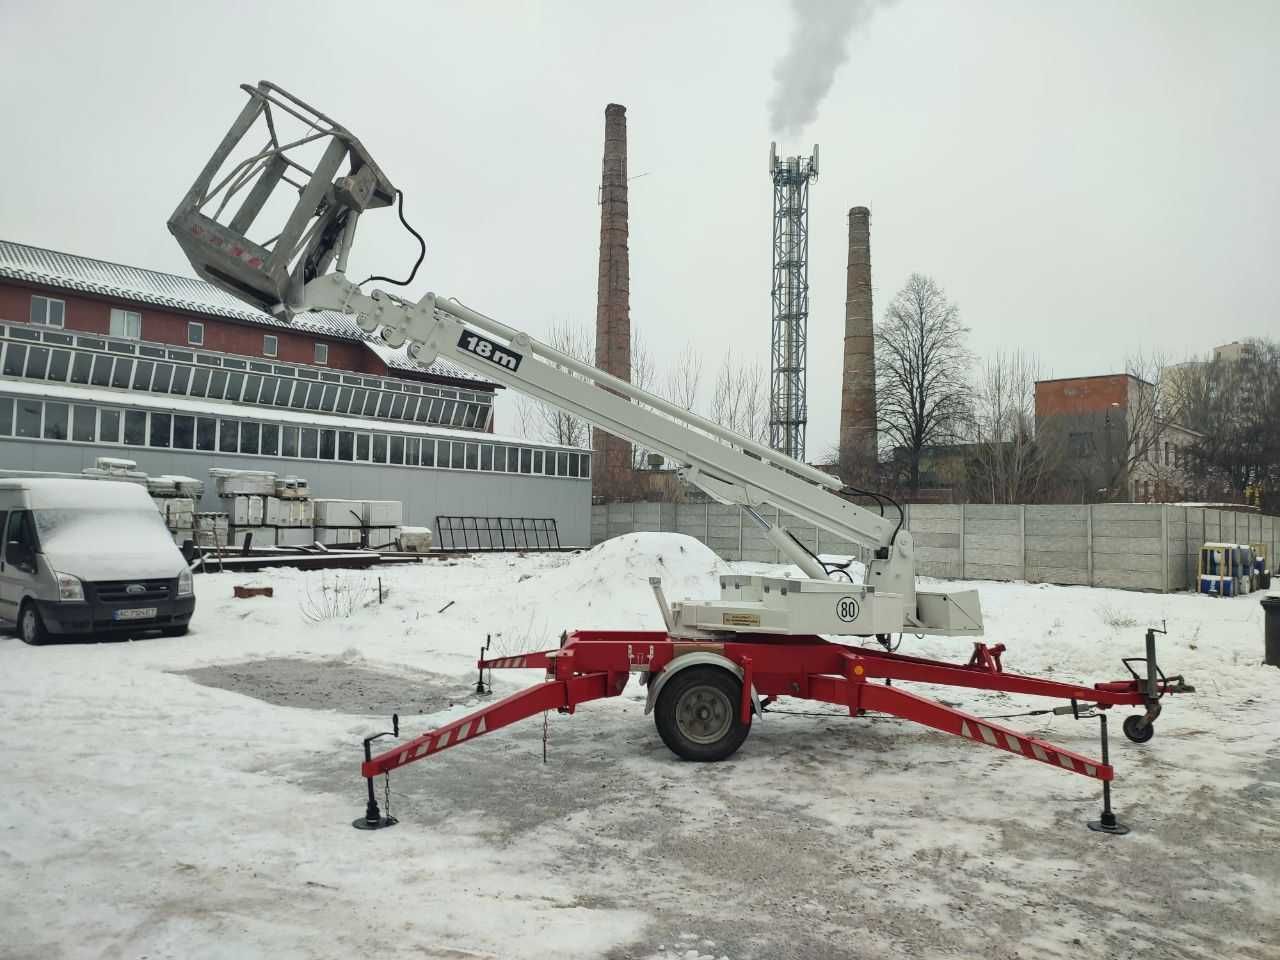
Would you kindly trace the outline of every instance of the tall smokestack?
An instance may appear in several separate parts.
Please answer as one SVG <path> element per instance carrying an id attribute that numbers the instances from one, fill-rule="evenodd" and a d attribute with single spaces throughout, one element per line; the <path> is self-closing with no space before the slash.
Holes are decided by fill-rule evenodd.
<path id="1" fill-rule="evenodd" d="M 843 467 L 859 471 L 874 471 L 877 461 L 877 425 L 869 228 L 869 208 L 859 206 L 849 210 L 848 264 L 840 428 L 840 462 Z"/>
<path id="2" fill-rule="evenodd" d="M 630 340 L 626 109 L 620 104 L 609 104 L 605 111 L 605 138 L 600 199 L 601 215 L 596 333 L 596 367 L 630 383 Z M 630 494 L 632 480 L 631 443 L 598 429 L 593 432 L 593 496 L 614 499 Z"/>

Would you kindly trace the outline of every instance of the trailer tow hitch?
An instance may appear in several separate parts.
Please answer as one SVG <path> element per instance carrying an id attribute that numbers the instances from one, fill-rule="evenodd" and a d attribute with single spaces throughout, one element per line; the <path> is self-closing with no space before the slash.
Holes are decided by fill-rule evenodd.
<path id="1" fill-rule="evenodd" d="M 386 794 L 387 814 L 383 817 L 377 801 L 372 776 L 367 776 L 367 805 L 365 815 L 352 821 L 353 828 L 364 830 L 377 830 L 395 825 L 399 821 L 390 814 L 389 783 Z M 372 742 L 386 736 L 399 737 L 399 727 L 398 714 L 392 714 L 392 730 L 379 732 L 364 739 L 363 744 L 364 755 L 366 763 L 371 760 L 371 746 Z"/>

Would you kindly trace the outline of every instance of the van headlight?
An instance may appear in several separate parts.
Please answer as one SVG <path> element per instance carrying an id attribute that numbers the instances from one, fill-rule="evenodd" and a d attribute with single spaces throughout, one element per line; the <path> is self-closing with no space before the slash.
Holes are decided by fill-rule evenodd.
<path id="1" fill-rule="evenodd" d="M 76 577 L 69 574 L 54 572 L 58 585 L 60 601 L 71 602 L 84 601 L 84 591 L 82 582 Z"/>
<path id="2" fill-rule="evenodd" d="M 177 592 L 178 597 L 185 597 L 193 595 L 193 578 L 190 569 L 185 569 L 178 575 Z"/>

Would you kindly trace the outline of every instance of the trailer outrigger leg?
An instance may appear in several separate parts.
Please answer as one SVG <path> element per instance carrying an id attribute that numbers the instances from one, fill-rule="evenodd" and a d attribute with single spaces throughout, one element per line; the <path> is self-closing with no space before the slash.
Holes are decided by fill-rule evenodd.
<path id="1" fill-rule="evenodd" d="M 761 637 L 750 640 L 690 641 L 661 632 L 579 631 L 568 634 L 561 649 L 478 661 L 481 669 L 546 669 L 546 680 L 366 760 L 360 772 L 369 779 L 551 709 L 571 715 L 582 703 L 622 694 L 632 673 L 650 690 L 646 712 L 654 712 L 660 737 L 678 755 L 687 760 L 712 761 L 729 757 L 743 743 L 754 717 L 762 713 L 760 697 L 793 696 L 844 706 L 852 716 L 879 713 L 898 717 L 1104 783 L 1103 825 L 1115 826 L 1108 785 L 1114 778 L 1103 727 L 1102 759 L 1092 758 L 891 684 L 916 682 L 1047 697 L 1066 702 L 1052 712 L 1084 719 L 1116 706 L 1141 706 L 1147 712 L 1129 719 L 1153 717 L 1164 694 L 1192 691 L 1180 676 L 1166 678 L 1155 665 L 1154 630 L 1148 632 L 1148 676 L 1087 686 L 1004 672 L 1001 659 L 1005 647 L 975 642 L 972 658 L 962 665 L 808 637 Z M 1153 720 L 1147 720 L 1135 742 L 1146 742 L 1154 732 Z"/>

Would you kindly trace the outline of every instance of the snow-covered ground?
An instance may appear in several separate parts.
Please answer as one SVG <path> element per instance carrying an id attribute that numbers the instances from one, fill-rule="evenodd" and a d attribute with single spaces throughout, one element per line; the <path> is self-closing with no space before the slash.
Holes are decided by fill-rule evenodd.
<path id="1" fill-rule="evenodd" d="M 661 627 L 646 577 L 661 575 L 669 599 L 717 595 L 716 577 L 729 569 L 695 540 L 639 533 L 575 555 L 469 557 L 381 572 L 386 599 L 378 605 L 375 574 L 275 572 L 197 577 L 198 608 L 189 637 L 34 648 L 0 635 L 0 957 L 788 958 L 793 957 L 1280 957 L 1280 670 L 1261 666 L 1262 614 L 1256 598 L 1219 599 L 1026 584 L 980 583 L 989 641 L 1007 644 L 1006 669 L 1090 682 L 1124 676 L 1119 657 L 1140 654 L 1144 627 L 1167 620 L 1163 665 L 1188 676 L 1199 692 L 1169 701 L 1153 741 L 1137 747 L 1112 730 L 1116 810 L 1135 832 L 1117 839 L 1084 829 L 1099 809 L 1098 783 L 907 723 L 843 717 L 767 715 L 731 761 L 706 766 L 676 761 L 643 715 L 643 688 L 550 719 L 548 763 L 542 763 L 543 725 L 536 718 L 393 773 L 390 783 L 395 829 L 365 834 L 348 825 L 364 808 L 359 742 L 397 708 L 410 736 L 473 707 L 474 659 L 486 633 L 499 653 L 554 647 L 563 628 Z M 1097 754 L 1097 722 L 1035 717 L 1007 722 L 1089 755 Z M 923 690 L 985 716 L 1050 705 L 998 694 Z M 315 622 L 324 583 L 356 589 L 353 615 Z M 965 641 L 907 638 L 904 652 L 966 660 Z M 275 585 L 274 599 L 232 600 L 232 585 L 259 580 Z M 539 680 L 540 671 L 497 672 L 499 694 Z M 822 709 L 786 700 L 780 710 Z"/>

